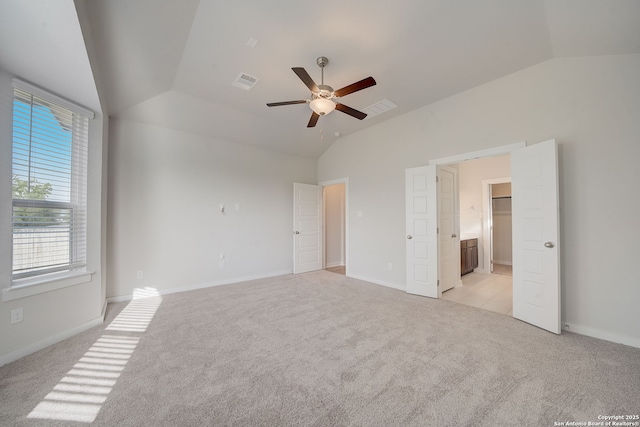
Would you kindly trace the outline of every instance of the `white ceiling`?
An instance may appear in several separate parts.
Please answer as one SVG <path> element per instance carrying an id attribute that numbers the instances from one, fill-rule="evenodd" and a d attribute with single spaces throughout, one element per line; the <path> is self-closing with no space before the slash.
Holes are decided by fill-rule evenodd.
<path id="1" fill-rule="evenodd" d="M 82 32 L 73 2 L 69 0 L 58 0 L 54 2 L 47 0 L 0 0 L 0 68 L 13 75 L 42 87 L 95 111 L 100 111 L 100 104 L 84 43 Z"/>
<path id="2" fill-rule="evenodd" d="M 554 57 L 640 53 L 640 0 L 332 0 L 314 1 L 288 0 L 76 0 L 89 19 L 81 28 L 90 35 L 103 86 L 101 94 L 111 116 L 133 119 L 203 135 L 309 157 L 319 157 L 337 138 L 334 133 L 348 134 Z M 316 128 L 306 128 L 311 112 L 305 104 L 268 108 L 265 103 L 309 98 L 309 91 L 290 68 L 303 66 L 318 84 L 321 76 L 315 60 L 319 56 L 328 56 L 330 63 L 325 69 L 325 83 L 336 89 L 372 75 L 378 85 L 342 98 L 340 102 L 360 110 L 386 98 L 398 104 L 398 108 L 361 122 L 338 111 L 320 119 Z M 251 91 L 234 88 L 231 83 L 241 71 L 261 79 Z M 0 0 L 0 6 L 22 4 L 31 3 L 17 0 Z M 0 51 L 0 65 L 10 64 L 13 58 Z M 246 45 L 251 36 L 259 41 L 255 49 Z M 1 23 L 10 25 L 10 16 Z"/>

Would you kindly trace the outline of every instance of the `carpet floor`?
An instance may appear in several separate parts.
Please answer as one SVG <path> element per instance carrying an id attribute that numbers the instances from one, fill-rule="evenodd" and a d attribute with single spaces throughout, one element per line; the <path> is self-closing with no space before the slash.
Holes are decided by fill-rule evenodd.
<path id="1" fill-rule="evenodd" d="M 0 426 L 50 426 L 65 425 L 126 426 L 552 426 L 570 422 L 597 422 L 601 416 L 640 415 L 640 349 L 569 333 L 554 335 L 505 315 L 445 301 L 419 297 L 325 271 L 297 274 L 162 296 L 156 295 L 152 289 L 140 290 L 131 302 L 109 304 L 104 324 L 0 368 Z"/>

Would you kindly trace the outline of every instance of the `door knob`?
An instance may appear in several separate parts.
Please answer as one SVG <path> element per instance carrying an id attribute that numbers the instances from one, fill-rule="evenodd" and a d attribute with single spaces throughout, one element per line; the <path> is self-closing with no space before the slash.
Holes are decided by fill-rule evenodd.
<path id="1" fill-rule="evenodd" d="M 411 235 L 407 235 L 407 239 L 412 239 L 412 236 Z"/>
<path id="2" fill-rule="evenodd" d="M 546 248 L 554 248 L 554 246 L 555 246 L 553 242 L 548 242 L 544 243 L 544 245 Z"/>
<path id="3" fill-rule="evenodd" d="M 450 237 L 455 238 L 458 236 L 456 234 L 451 234 L 453 235 Z"/>
<path id="4" fill-rule="evenodd" d="M 300 232 L 298 231 L 293 232 L 296 234 L 300 234 Z"/>

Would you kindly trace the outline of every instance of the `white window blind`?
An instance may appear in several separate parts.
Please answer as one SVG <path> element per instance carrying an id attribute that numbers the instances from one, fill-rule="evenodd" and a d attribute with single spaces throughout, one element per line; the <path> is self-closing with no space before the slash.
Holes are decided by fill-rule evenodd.
<path id="1" fill-rule="evenodd" d="M 30 85 L 21 85 L 14 83 L 13 121 L 12 182 L 13 203 L 12 226 L 13 247 L 12 274 L 13 280 L 55 272 L 83 269 L 86 263 L 86 210 L 87 186 L 88 116 L 69 108 L 68 102 L 59 102 L 59 98 L 39 90 L 30 90 Z"/>

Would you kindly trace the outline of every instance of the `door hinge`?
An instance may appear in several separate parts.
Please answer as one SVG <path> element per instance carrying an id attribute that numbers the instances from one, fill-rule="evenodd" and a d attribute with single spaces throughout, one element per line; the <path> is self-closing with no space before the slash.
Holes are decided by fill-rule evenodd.
<path id="1" fill-rule="evenodd" d="M 439 234 L 439 227 L 437 227 L 437 234 Z"/>
<path id="2" fill-rule="evenodd" d="M 440 280 L 438 278 L 437 282 L 437 286 L 438 288 L 440 284 Z"/>
<path id="3" fill-rule="evenodd" d="M 439 178 L 440 177 L 436 176 L 436 182 L 439 182 Z"/>

